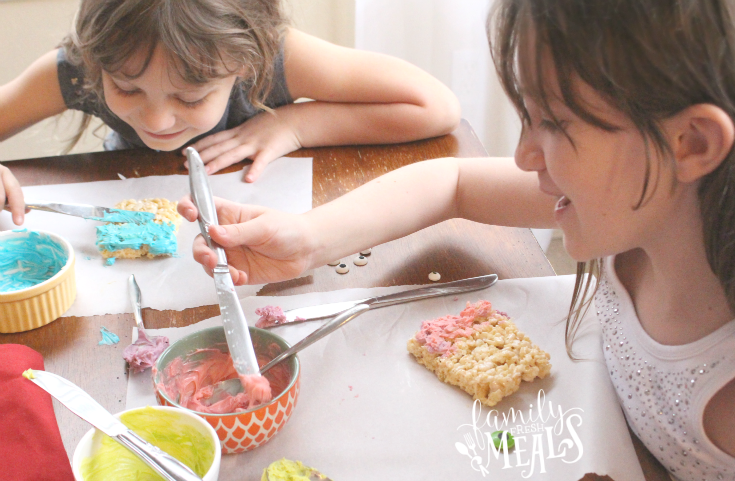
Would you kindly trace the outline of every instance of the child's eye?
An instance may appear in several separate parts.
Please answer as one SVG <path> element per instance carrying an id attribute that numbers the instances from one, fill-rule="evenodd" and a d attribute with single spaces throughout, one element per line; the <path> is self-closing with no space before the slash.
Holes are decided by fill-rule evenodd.
<path id="1" fill-rule="evenodd" d="M 131 96 L 137 94 L 139 91 L 139 89 L 126 90 L 122 88 L 116 84 L 114 84 L 116 90 L 119 95 L 124 96 Z"/>
<path id="2" fill-rule="evenodd" d="M 566 122 L 562 121 L 556 121 L 548 119 L 542 119 L 539 124 L 539 128 L 548 132 L 553 133 L 558 132 L 564 129 Z"/>
<path id="3" fill-rule="evenodd" d="M 204 97 L 200 99 L 195 101 L 187 101 L 182 99 L 178 99 L 178 100 L 184 107 L 189 108 L 195 108 L 200 105 L 204 103 L 206 97 Z"/>

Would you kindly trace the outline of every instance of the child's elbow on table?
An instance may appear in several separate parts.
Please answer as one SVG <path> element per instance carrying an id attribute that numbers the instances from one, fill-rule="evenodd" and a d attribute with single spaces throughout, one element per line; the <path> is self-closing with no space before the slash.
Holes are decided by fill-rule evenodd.
<path id="1" fill-rule="evenodd" d="M 448 134 L 455 130 L 459 125 L 461 118 L 461 109 L 459 101 L 455 94 L 448 88 L 436 79 L 436 85 L 425 94 L 426 100 L 424 104 L 425 114 L 423 117 L 426 123 L 425 128 L 425 137 L 433 137 Z"/>

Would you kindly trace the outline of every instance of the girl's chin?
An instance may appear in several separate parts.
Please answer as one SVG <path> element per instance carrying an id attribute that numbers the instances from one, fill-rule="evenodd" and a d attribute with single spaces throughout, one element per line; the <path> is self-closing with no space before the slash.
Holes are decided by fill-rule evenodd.
<path id="1" fill-rule="evenodd" d="M 590 251 L 589 247 L 578 241 L 564 233 L 563 236 L 563 242 L 564 248 L 568 255 L 576 262 L 586 262 L 601 257 Z"/>

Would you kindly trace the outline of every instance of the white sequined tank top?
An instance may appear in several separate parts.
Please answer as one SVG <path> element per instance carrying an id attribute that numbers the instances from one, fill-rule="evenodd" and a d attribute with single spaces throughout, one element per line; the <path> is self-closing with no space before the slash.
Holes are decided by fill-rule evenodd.
<path id="1" fill-rule="evenodd" d="M 618 279 L 614 269 L 614 255 L 605 259 L 603 273 L 595 298 L 596 313 L 602 325 L 604 354 L 610 375 L 630 427 L 649 450 L 678 480 L 689 481 L 735 480 L 735 459 L 715 446 L 705 434 L 703 423 L 704 410 L 709 400 L 735 376 L 735 321 L 730 322 L 711 334 L 690 344 L 675 346 L 662 345 L 651 338 L 641 326 L 629 295 Z"/>

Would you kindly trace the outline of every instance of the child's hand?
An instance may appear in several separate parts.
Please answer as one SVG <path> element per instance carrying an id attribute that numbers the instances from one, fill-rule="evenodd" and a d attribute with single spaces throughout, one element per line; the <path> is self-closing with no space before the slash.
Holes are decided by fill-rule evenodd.
<path id="1" fill-rule="evenodd" d="M 7 198 L 9 211 L 12 213 L 13 222 L 17 225 L 22 225 L 24 221 L 25 206 L 24 199 L 20 184 L 7 167 L 0 165 L 0 209 L 6 208 L 5 201 Z"/>
<path id="2" fill-rule="evenodd" d="M 211 174 L 249 157 L 254 161 L 244 179 L 247 182 L 254 182 L 259 176 L 267 164 L 277 158 L 300 148 L 301 144 L 295 132 L 281 115 L 276 112 L 263 112 L 248 120 L 239 126 L 232 129 L 216 133 L 199 141 L 192 145 L 199 153 L 206 166 L 207 173 Z"/>
<path id="3" fill-rule="evenodd" d="M 309 227 L 299 216 L 285 213 L 257 206 L 239 204 L 214 197 L 220 226 L 210 228 L 209 232 L 214 241 L 225 248 L 234 285 L 256 284 L 286 280 L 296 277 L 310 267 L 311 254 L 313 250 L 309 241 L 314 236 L 309 235 Z M 210 276 L 216 264 L 216 257 L 201 235 L 194 240 L 193 251 L 194 259 L 202 265 Z M 178 212 L 190 222 L 195 222 L 198 215 L 196 207 L 188 195 L 179 201 Z"/>

